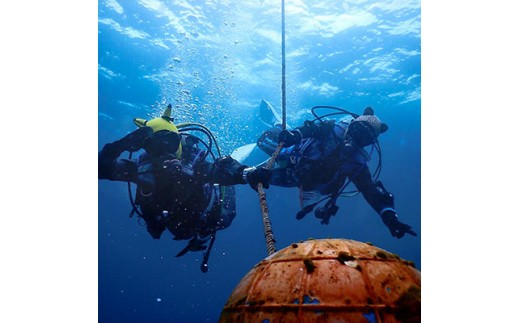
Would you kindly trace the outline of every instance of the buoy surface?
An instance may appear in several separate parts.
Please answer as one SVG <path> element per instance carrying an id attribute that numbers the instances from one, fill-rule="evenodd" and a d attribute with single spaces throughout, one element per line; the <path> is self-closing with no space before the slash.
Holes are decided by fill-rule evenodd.
<path id="1" fill-rule="evenodd" d="M 225 305 L 220 317 L 220 322 L 260 322 L 264 323 L 291 322 L 420 322 L 420 272 L 414 268 L 413 263 L 402 259 L 398 256 L 368 243 L 345 239 L 316 239 L 293 244 L 264 259 L 245 275 L 236 287 Z"/>

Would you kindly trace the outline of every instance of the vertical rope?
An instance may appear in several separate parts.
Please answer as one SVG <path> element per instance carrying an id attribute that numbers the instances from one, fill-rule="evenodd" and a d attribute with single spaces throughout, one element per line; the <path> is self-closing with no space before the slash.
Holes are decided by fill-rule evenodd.
<path id="1" fill-rule="evenodd" d="M 285 131 L 286 127 L 286 77 L 285 48 L 285 1 L 281 0 L 282 22 L 282 27 L 281 25 L 282 31 L 282 126 Z"/>
<path id="2" fill-rule="evenodd" d="M 268 208 L 266 200 L 266 195 L 262 183 L 258 183 L 257 189 L 258 191 L 262 216 L 262 220 L 264 228 L 264 237 L 265 237 L 268 254 L 269 255 L 273 254 L 276 250 L 275 243 L 275 239 L 270 220 Z M 271 157 L 266 166 L 270 170 L 280 151 L 283 146 L 283 143 L 280 143 L 276 150 Z"/>
<path id="3" fill-rule="evenodd" d="M 258 191 L 262 216 L 262 220 L 264 228 L 264 237 L 265 237 L 268 255 L 270 255 L 276 252 L 275 239 L 270 220 L 265 191 L 264 191 L 262 183 L 258 183 L 257 189 Z M 286 84 L 285 71 L 286 67 L 285 62 L 285 1 L 281 0 L 282 24 L 281 29 L 282 27 L 282 126 L 285 131 L 286 128 Z M 284 143 L 280 143 L 268 162 L 266 166 L 267 169 L 271 169 Z"/>
<path id="4" fill-rule="evenodd" d="M 262 216 L 262 220 L 264 228 L 264 235 L 266 243 L 268 255 L 270 255 L 276 252 L 275 242 L 275 238 L 273 233 L 271 224 L 269 216 L 269 213 L 266 200 L 266 196 L 265 192 L 261 183 L 259 183 L 257 187 L 259 196 Z"/>

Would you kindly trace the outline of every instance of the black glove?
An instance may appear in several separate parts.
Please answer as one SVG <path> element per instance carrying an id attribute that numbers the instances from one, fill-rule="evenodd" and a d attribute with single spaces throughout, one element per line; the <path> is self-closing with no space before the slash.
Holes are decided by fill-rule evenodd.
<path id="1" fill-rule="evenodd" d="M 122 149 L 130 152 L 134 152 L 144 147 L 145 143 L 149 138 L 153 136 L 153 131 L 151 127 L 145 126 L 146 127 L 141 127 L 127 135 L 117 142 L 121 145 Z"/>
<path id="2" fill-rule="evenodd" d="M 110 160 L 118 158 L 124 151 L 134 152 L 139 150 L 139 149 L 143 148 L 145 142 L 148 138 L 152 136 L 153 132 L 152 128 L 148 127 L 142 127 L 132 132 L 121 139 L 111 143 L 105 145 L 100 153 L 100 158 Z"/>
<path id="3" fill-rule="evenodd" d="M 393 236 L 399 239 L 403 237 L 407 233 L 417 237 L 417 235 L 415 232 L 411 230 L 411 226 L 403 223 L 399 222 L 395 211 L 387 210 L 381 216 L 384 223 L 388 228 Z"/>
<path id="4" fill-rule="evenodd" d="M 280 134 L 278 138 L 278 143 L 279 143 L 283 142 L 286 147 L 292 146 L 300 143 L 302 139 L 302 135 L 299 131 L 295 131 L 283 130 Z"/>
<path id="5" fill-rule="evenodd" d="M 218 172 L 216 176 L 218 179 L 218 183 L 224 185 L 234 185 L 239 183 L 244 184 L 246 183 L 242 175 L 244 170 L 247 166 L 243 165 L 229 155 L 217 159 L 215 163 L 216 166 L 215 171 Z"/>
<path id="6" fill-rule="evenodd" d="M 266 168 L 262 167 L 260 168 L 245 168 L 244 172 L 247 182 L 250 186 L 250 187 L 256 191 L 258 191 L 257 187 L 259 183 L 262 183 L 263 187 L 267 189 L 269 188 L 269 182 L 271 175 L 271 171 Z"/>

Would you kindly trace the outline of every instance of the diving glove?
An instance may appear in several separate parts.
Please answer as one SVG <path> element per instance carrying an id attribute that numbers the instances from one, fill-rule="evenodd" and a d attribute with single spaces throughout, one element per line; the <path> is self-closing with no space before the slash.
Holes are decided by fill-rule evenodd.
<path id="1" fill-rule="evenodd" d="M 122 149 L 130 152 L 134 152 L 144 147 L 145 143 L 147 139 L 153 136 L 153 131 L 151 127 L 146 126 L 137 129 L 124 137 L 120 140 L 115 143 L 119 144 Z"/>
<path id="2" fill-rule="evenodd" d="M 384 223 L 389 229 L 392 236 L 399 239 L 403 237 L 407 233 L 414 236 L 418 235 L 413 231 L 409 225 L 399 222 L 395 211 L 391 210 L 386 210 L 381 216 Z"/>
<path id="3" fill-rule="evenodd" d="M 142 127 L 128 134 L 123 138 L 112 143 L 109 143 L 104 146 L 100 154 L 103 158 L 114 159 L 118 158 L 124 151 L 134 152 L 139 150 L 139 149 L 143 148 L 145 142 L 148 138 L 152 136 L 153 130 L 149 127 Z"/>
<path id="4" fill-rule="evenodd" d="M 302 135 L 300 131 L 296 130 L 295 131 L 283 130 L 279 135 L 278 139 L 278 143 L 282 143 L 283 142 L 286 147 L 299 144 L 300 143 L 302 139 Z"/>
<path id="5" fill-rule="evenodd" d="M 257 168 L 255 167 L 245 168 L 243 172 L 243 177 L 253 190 L 258 191 L 258 183 L 262 183 L 263 187 L 267 189 L 269 188 L 269 182 L 271 175 L 271 171 L 264 167 Z"/>
<path id="6" fill-rule="evenodd" d="M 239 183 L 244 184 L 248 181 L 243 179 L 243 171 L 247 166 L 243 165 L 229 155 L 216 159 L 214 170 L 212 171 L 217 172 L 218 182 L 223 185 L 234 185 Z"/>

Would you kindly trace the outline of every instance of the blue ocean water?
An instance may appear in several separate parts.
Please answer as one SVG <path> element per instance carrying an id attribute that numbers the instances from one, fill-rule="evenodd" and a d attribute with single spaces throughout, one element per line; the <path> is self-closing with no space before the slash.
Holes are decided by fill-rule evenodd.
<path id="1" fill-rule="evenodd" d="M 380 119 L 389 125 L 389 131 L 380 136 L 383 168 L 380 177 L 387 189 L 394 194 L 398 216 L 418 233 L 418 237 L 393 238 L 378 216 L 360 195 L 338 200 L 340 209 L 329 225 L 322 225 L 311 213 L 299 221 L 294 218 L 299 208 L 298 190 L 271 186 L 266 193 L 278 250 L 306 238 L 344 238 L 367 241 L 413 262 L 421 270 L 421 22 L 420 1 L 322 1 L 286 1 L 287 123 L 295 127 L 311 117 L 310 108 L 316 105 L 332 105 L 361 114 L 365 106 L 372 106 Z M 206 125 L 216 137 L 223 154 L 229 154 L 237 147 L 255 141 L 262 127 L 255 115 L 256 108 L 263 98 L 280 111 L 281 105 L 281 24 L 280 1 L 169 1 L 149 0 L 127 1 L 105 0 L 98 3 L 98 20 L 99 148 L 134 130 L 133 117 L 150 118 L 158 116 L 167 103 L 173 104 L 175 123 L 194 122 Z M 126 183 L 99 181 L 99 322 L 216 322 L 223 306 L 237 283 L 253 266 L 267 256 L 257 194 L 246 185 L 237 186 L 237 215 L 231 227 L 218 233 L 206 274 L 199 271 L 203 253 L 190 253 L 180 258 L 174 257 L 185 245 L 185 241 L 173 241 L 167 231 L 160 240 L 153 240 L 136 219 L 128 216 L 131 210 Z"/>

